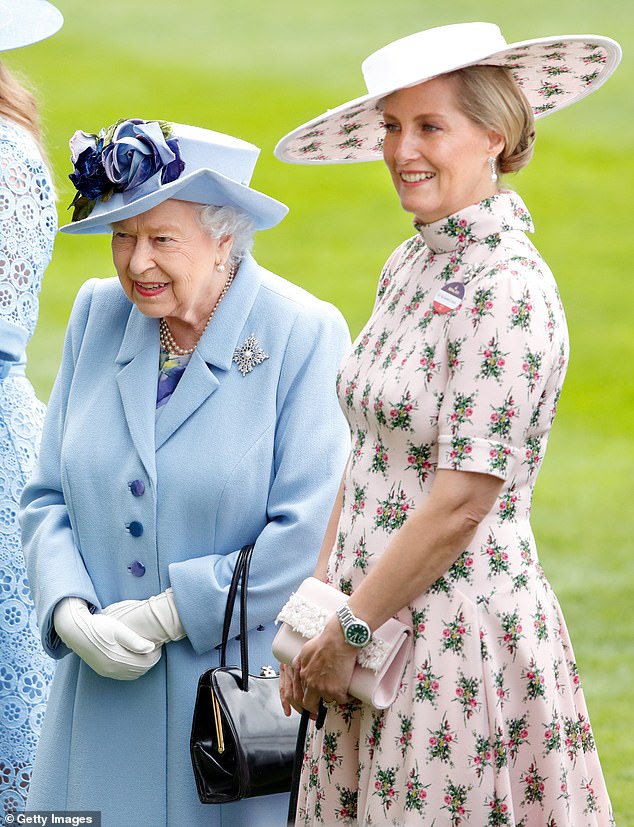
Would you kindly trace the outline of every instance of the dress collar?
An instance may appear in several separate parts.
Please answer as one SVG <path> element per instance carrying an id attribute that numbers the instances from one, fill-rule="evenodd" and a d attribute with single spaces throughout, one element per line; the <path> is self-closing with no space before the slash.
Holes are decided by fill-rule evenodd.
<path id="1" fill-rule="evenodd" d="M 525 232 L 533 232 L 534 228 L 530 214 L 518 194 L 509 190 L 502 190 L 497 195 L 470 206 L 436 222 L 425 224 L 414 223 L 415 228 L 429 249 L 435 254 L 446 253 L 461 249 L 473 243 L 486 240 L 503 232 L 518 230 Z"/>

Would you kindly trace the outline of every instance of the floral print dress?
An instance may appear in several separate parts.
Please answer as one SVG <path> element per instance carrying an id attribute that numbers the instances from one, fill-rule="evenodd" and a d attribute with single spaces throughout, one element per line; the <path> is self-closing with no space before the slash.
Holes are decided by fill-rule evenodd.
<path id="1" fill-rule="evenodd" d="M 439 580 L 398 615 L 413 625 L 415 646 L 394 705 L 382 712 L 356 702 L 329 710 L 324 729 L 309 732 L 300 789 L 297 824 L 415 825 L 493 827 L 607 827 L 613 820 L 572 650 L 559 604 L 540 566 L 529 520 L 532 494 L 569 359 L 566 321 L 553 276 L 526 236 L 533 229 L 530 216 L 518 195 L 505 191 L 434 224 L 417 227 L 419 233 L 396 249 L 383 270 L 374 311 L 350 352 L 340 375 L 339 396 L 355 438 L 336 544 L 329 559 L 328 579 L 347 594 L 354 590 L 404 522 L 429 493 L 437 468 L 493 474 L 505 481 L 496 503 L 470 544 Z"/>

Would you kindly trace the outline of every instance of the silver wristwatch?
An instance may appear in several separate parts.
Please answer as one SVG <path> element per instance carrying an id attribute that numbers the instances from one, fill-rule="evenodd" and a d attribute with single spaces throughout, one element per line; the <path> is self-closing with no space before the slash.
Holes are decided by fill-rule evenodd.
<path id="1" fill-rule="evenodd" d="M 345 603 L 337 609 L 336 613 L 341 625 L 346 642 L 357 648 L 362 648 L 369 644 L 372 638 L 372 633 L 368 624 L 353 614 L 346 603 Z"/>

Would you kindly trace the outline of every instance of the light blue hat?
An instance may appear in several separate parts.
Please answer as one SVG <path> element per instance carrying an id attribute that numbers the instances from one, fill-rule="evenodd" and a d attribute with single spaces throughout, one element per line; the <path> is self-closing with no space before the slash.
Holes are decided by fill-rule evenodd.
<path id="1" fill-rule="evenodd" d="M 250 182 L 260 150 L 254 145 L 232 136 L 193 126 L 165 122 L 131 119 L 120 122 L 96 135 L 76 131 L 70 143 L 75 172 L 70 177 L 78 191 L 73 205 L 76 209 L 73 222 L 60 228 L 62 232 L 73 234 L 109 233 L 111 224 L 146 212 L 166 200 L 173 199 L 208 205 L 237 207 L 250 215 L 256 230 L 267 229 L 279 223 L 289 211 L 286 205 L 250 187 Z"/>
<path id="2" fill-rule="evenodd" d="M 60 11 L 46 0 L 0 0 L 0 51 L 4 51 L 19 48 L 42 40 L 56 33 L 61 27 L 63 23 L 63 17 Z"/>

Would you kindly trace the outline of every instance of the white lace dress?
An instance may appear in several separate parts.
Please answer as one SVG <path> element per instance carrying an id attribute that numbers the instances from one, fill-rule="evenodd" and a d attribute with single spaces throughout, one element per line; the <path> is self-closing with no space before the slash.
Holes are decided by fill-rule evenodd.
<path id="1" fill-rule="evenodd" d="M 21 491 L 36 459 L 45 407 L 37 398 L 24 372 L 26 345 L 35 328 L 38 314 L 38 299 L 43 273 L 51 258 L 57 220 L 50 177 L 36 144 L 27 132 L 10 121 L 0 118 L 0 818 L 9 812 L 24 809 L 34 755 L 52 674 L 52 661 L 42 651 L 22 553 L 17 513 Z"/>

